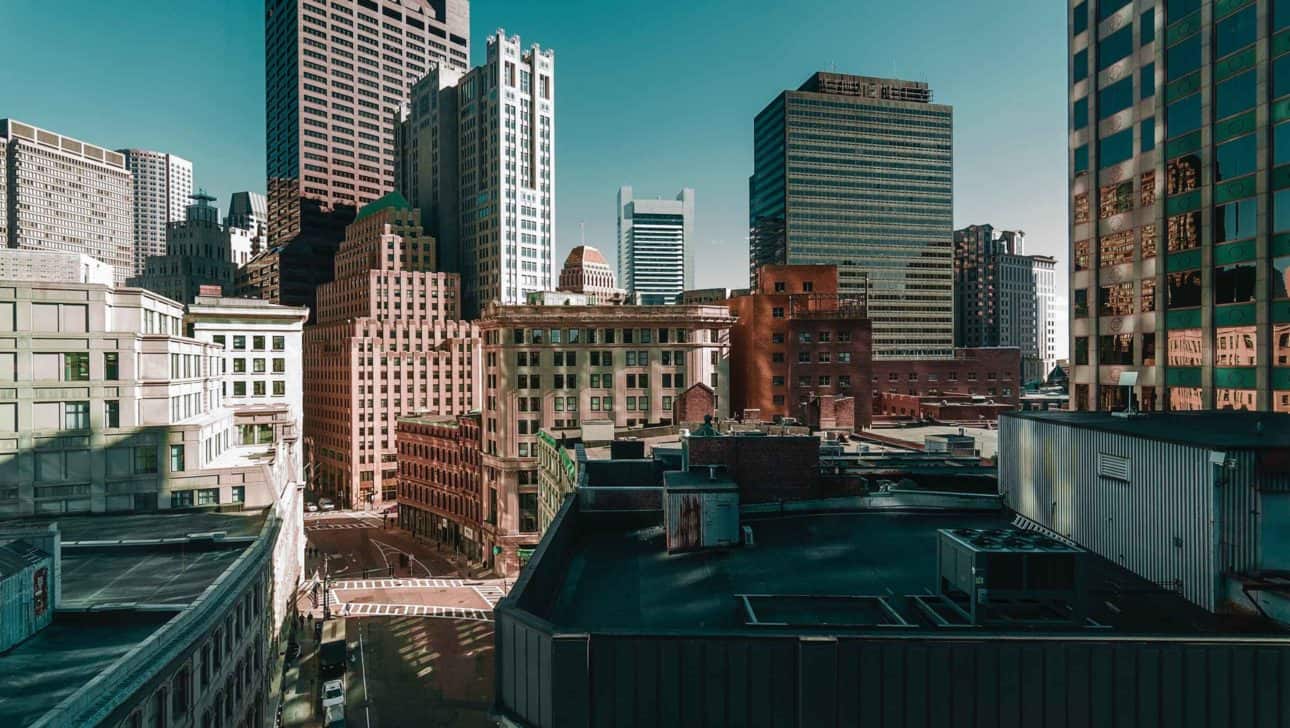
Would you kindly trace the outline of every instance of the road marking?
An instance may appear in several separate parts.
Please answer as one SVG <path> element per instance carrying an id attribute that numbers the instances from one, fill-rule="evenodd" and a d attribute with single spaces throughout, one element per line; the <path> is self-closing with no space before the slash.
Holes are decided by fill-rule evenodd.
<path id="1" fill-rule="evenodd" d="M 366 658 L 365 657 L 363 641 L 363 632 L 360 624 L 359 630 L 360 654 L 364 695 L 364 706 L 366 723 L 368 728 L 371 726 L 370 717 L 370 702 L 367 685 L 365 669 Z"/>
<path id="2" fill-rule="evenodd" d="M 411 588 L 417 589 L 424 588 L 440 589 L 447 588 L 458 588 L 466 586 L 466 580 L 462 579 L 436 578 L 384 578 L 380 579 L 369 579 L 331 580 L 329 583 L 332 589 L 356 589 L 367 590 L 378 589 Z"/>
<path id="3" fill-rule="evenodd" d="M 493 608 L 500 600 L 505 597 L 506 592 L 502 587 L 495 585 L 484 585 L 480 586 L 472 586 L 473 590 Z"/>
<path id="4" fill-rule="evenodd" d="M 303 527 L 305 531 L 338 530 L 369 529 L 381 529 L 381 523 L 365 519 L 341 523 L 317 523 L 307 524 Z"/>
<path id="5" fill-rule="evenodd" d="M 351 603 L 344 604 L 346 615 L 355 617 L 368 616 L 420 616 L 446 618 L 464 620 L 493 621 L 492 610 L 464 607 L 453 607 L 375 603 Z"/>

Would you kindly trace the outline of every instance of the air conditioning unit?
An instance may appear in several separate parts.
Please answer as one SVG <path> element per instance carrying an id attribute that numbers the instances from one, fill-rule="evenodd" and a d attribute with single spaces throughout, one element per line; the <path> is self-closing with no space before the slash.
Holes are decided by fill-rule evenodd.
<path id="1" fill-rule="evenodd" d="M 1008 527 L 995 529 L 941 529 L 938 535 L 938 591 L 969 623 L 977 625 L 997 623 L 1047 625 L 1064 622 L 1082 626 L 1087 620 L 1084 550 L 1037 532 Z"/>
<path id="2" fill-rule="evenodd" d="M 746 547 L 751 547 L 755 545 L 753 530 L 752 530 L 751 525 L 742 525 L 742 533 L 743 545 Z"/>

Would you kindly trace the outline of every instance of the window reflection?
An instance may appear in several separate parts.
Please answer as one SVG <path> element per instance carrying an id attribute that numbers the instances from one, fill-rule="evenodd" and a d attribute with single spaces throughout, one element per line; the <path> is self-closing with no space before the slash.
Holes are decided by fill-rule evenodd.
<path id="1" fill-rule="evenodd" d="M 1272 258 L 1271 293 L 1273 298 L 1285 298 L 1290 297 L 1290 256 Z"/>
<path id="2" fill-rule="evenodd" d="M 1214 271 L 1214 304 L 1242 303 L 1252 301 L 1255 297 L 1256 277 L 1256 265 L 1252 262 L 1216 267 Z"/>
<path id="3" fill-rule="evenodd" d="M 1166 195 L 1173 196 L 1199 188 L 1201 179 L 1201 161 L 1199 155 L 1190 154 L 1168 161 L 1166 171 Z"/>
<path id="4" fill-rule="evenodd" d="M 1200 329 L 1178 329 L 1167 332 L 1168 342 L 1167 362 L 1169 366 L 1200 366 L 1202 361 L 1202 354 L 1203 346 L 1202 333 Z"/>
<path id="5" fill-rule="evenodd" d="M 1099 206 L 1099 219 L 1106 219 L 1114 215 L 1129 211 L 1134 209 L 1133 180 L 1105 185 L 1100 189 Z"/>
<path id="6" fill-rule="evenodd" d="M 1141 179 L 1141 201 L 1140 203 L 1142 207 L 1147 207 L 1154 204 L 1156 198 L 1155 183 L 1155 171 L 1153 170 L 1142 174 Z"/>
<path id="7" fill-rule="evenodd" d="M 1141 241 L 1142 257 L 1143 259 L 1154 257 L 1157 253 L 1157 233 L 1155 224 L 1148 224 L 1141 227 Z"/>
<path id="8" fill-rule="evenodd" d="M 1284 391 L 1273 391 L 1273 411 L 1278 412 L 1290 412 L 1290 392 Z"/>
<path id="9" fill-rule="evenodd" d="M 1202 389 L 1193 387 L 1168 387 L 1168 409 L 1172 411 L 1191 411 L 1203 409 L 1202 398 Z"/>
<path id="10" fill-rule="evenodd" d="M 1075 196 L 1074 201 L 1074 220 L 1075 224 L 1087 223 L 1090 219 L 1089 199 L 1087 193 L 1080 193 Z"/>
<path id="11" fill-rule="evenodd" d="M 1119 334 L 1115 335 L 1105 335 L 1099 337 L 1099 363 L 1105 365 L 1126 364 L 1130 365 L 1134 363 L 1134 343 L 1132 334 Z"/>
<path id="12" fill-rule="evenodd" d="M 1141 293 L 1142 309 L 1143 313 L 1155 311 L 1155 300 L 1156 282 L 1154 278 L 1150 279 L 1143 279 L 1141 282 Z"/>
<path id="13" fill-rule="evenodd" d="M 1168 294 L 1167 303 L 1168 308 L 1178 308 L 1195 307 L 1201 305 L 1201 274 L 1199 270 L 1173 272 L 1167 275 Z"/>
<path id="14" fill-rule="evenodd" d="M 1132 282 L 1127 282 L 1100 287 L 1099 293 L 1099 316 L 1128 316 L 1135 313 L 1134 300 L 1134 286 Z"/>
<path id="15" fill-rule="evenodd" d="M 1077 365 L 1084 365 L 1088 364 L 1088 337 L 1076 337 L 1074 340 L 1074 363 Z"/>
<path id="16" fill-rule="evenodd" d="M 1155 333 L 1144 333 L 1142 336 L 1142 362 L 1143 366 L 1153 366 L 1156 364 L 1155 355 Z"/>
<path id="17" fill-rule="evenodd" d="M 1252 410 L 1256 408 L 1257 390 L 1220 388 L 1215 391 L 1217 409 Z"/>
<path id="18" fill-rule="evenodd" d="M 1214 242 L 1219 243 L 1254 237 L 1257 223 L 1256 217 L 1257 203 L 1255 199 L 1248 199 L 1217 206 L 1214 209 Z"/>
<path id="19" fill-rule="evenodd" d="M 1167 218 L 1167 249 L 1170 253 L 1197 247 L 1200 243 L 1200 233 L 1201 215 L 1199 211 L 1193 211 Z"/>
<path id="20" fill-rule="evenodd" d="M 1134 257 L 1134 243 L 1135 231 L 1129 230 L 1106 236 L 1100 239 L 1100 251 L 1099 258 L 1100 266 L 1105 267 L 1132 262 Z"/>
<path id="21" fill-rule="evenodd" d="M 1074 246 L 1074 270 L 1078 271 L 1083 270 L 1088 270 L 1090 267 L 1090 243 L 1088 239 L 1075 241 Z"/>
<path id="22" fill-rule="evenodd" d="M 1256 331 L 1255 326 L 1240 326 L 1238 327 L 1219 327 L 1215 333 L 1215 366 L 1231 367 L 1252 366 L 1257 366 Z"/>
<path id="23" fill-rule="evenodd" d="M 1290 323 L 1275 323 L 1272 328 L 1273 361 L 1278 366 L 1290 366 Z"/>
<path id="24" fill-rule="evenodd" d="M 1087 317 L 1089 313 L 1087 289 L 1078 289 L 1073 292 L 1073 316 L 1076 318 L 1083 318 Z"/>

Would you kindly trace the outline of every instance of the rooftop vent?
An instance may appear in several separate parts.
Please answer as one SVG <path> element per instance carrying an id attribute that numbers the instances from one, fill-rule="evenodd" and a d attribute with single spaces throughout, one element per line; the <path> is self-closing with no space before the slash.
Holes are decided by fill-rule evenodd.
<path id="1" fill-rule="evenodd" d="M 970 624 L 1049 624 L 1067 622 L 1082 626 L 1087 620 L 1084 598 L 1084 550 L 1037 532 L 1013 528 L 981 529 L 941 529 L 938 547 L 938 591 Z"/>

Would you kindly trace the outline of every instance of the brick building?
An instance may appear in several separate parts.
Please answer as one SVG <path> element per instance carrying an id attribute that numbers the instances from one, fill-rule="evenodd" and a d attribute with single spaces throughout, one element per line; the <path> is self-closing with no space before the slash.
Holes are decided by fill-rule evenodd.
<path id="1" fill-rule="evenodd" d="M 497 540 L 504 552 L 496 568 L 504 574 L 514 574 L 519 566 L 518 548 L 532 548 L 538 541 L 538 474 L 537 451 L 539 431 L 573 429 L 586 419 L 609 419 L 617 428 L 672 423 L 675 401 L 696 381 L 706 384 L 715 392 L 717 415 L 729 414 L 728 362 L 731 315 L 725 306 L 659 306 L 495 305 L 490 305 L 478 325 L 483 342 L 484 410 L 484 486 L 489 499 L 497 498 Z"/>
<path id="2" fill-rule="evenodd" d="M 908 402 L 886 396 L 892 394 L 923 396 L 952 394 L 963 395 L 978 395 L 997 404 L 1005 404 L 1010 409 L 1018 408 L 1021 385 L 1021 351 L 1014 347 L 956 348 L 954 358 L 894 361 L 874 360 L 872 372 L 873 409 L 875 414 L 900 415 L 899 407 L 908 411 Z"/>
<path id="3" fill-rule="evenodd" d="M 481 416 L 477 411 L 462 415 L 423 415 L 400 418 L 397 425 L 398 477 L 398 515 L 400 527 L 416 535 L 434 540 L 457 554 L 476 562 L 488 563 L 492 557 L 493 522 L 490 514 L 495 513 L 497 506 L 487 507 L 483 498 L 481 467 Z"/>
<path id="4" fill-rule="evenodd" d="M 758 287 L 749 294 L 732 296 L 726 303 L 736 319 L 731 335 L 731 395 L 734 414 L 757 409 L 760 418 L 791 417 L 819 426 L 821 419 L 837 421 L 835 413 L 821 418 L 819 397 L 850 398 L 854 409 L 851 421 L 857 426 L 867 426 L 870 420 L 871 327 L 862 295 L 839 294 L 836 265 L 766 265 L 759 270 Z"/>
<path id="5" fill-rule="evenodd" d="M 712 465 L 723 465 L 731 478 L 738 485 L 741 502 L 759 502 L 797 499 L 818 496 L 820 439 L 811 435 L 764 435 L 760 433 L 748 433 L 732 435 L 706 434 L 704 428 L 700 428 L 683 441 L 685 453 L 683 468 Z"/>
<path id="6" fill-rule="evenodd" d="M 395 442 L 398 417 L 423 412 L 461 414 L 478 408 L 478 350 L 476 329 L 471 322 L 459 320 L 459 279 L 456 274 L 435 272 L 435 240 L 421 231 L 419 214 L 396 192 L 365 206 L 348 229 L 335 261 L 335 281 L 319 286 L 317 324 L 305 329 L 305 434 L 311 444 L 309 456 L 314 466 L 314 488 L 351 508 L 371 505 L 395 498 L 398 479 Z"/>

